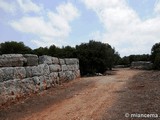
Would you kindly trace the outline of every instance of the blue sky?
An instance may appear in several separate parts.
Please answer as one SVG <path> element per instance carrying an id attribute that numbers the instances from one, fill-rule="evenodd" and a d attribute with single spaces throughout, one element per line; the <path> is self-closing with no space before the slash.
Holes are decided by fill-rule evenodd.
<path id="1" fill-rule="evenodd" d="M 0 42 L 11 41 L 22 41 L 28 46 L 34 49 L 41 46 L 43 47 L 48 46 L 54 44 L 60 47 L 68 45 L 73 46 L 86 42 L 92 39 L 106 43 L 108 43 L 117 50 L 120 54 L 122 56 L 133 54 L 150 54 L 151 47 L 156 43 L 160 41 L 160 1 L 158 0 L 97 0 L 33 0 L 0 0 Z"/>

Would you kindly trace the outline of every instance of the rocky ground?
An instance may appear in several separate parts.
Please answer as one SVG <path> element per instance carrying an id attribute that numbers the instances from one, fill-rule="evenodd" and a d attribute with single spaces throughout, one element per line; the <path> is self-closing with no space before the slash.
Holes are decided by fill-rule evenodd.
<path id="1" fill-rule="evenodd" d="M 150 120 L 155 119 L 160 120 L 157 118 L 143 118 L 145 117 L 137 118 L 131 118 L 131 114 L 135 113 L 140 114 L 160 114 L 160 109 L 159 105 L 160 101 L 160 72 L 154 71 L 148 71 L 124 69 L 116 69 L 113 74 L 104 76 L 90 77 L 82 78 L 72 81 L 68 83 L 65 83 L 61 86 L 47 90 L 22 101 L 22 100 L 16 104 L 12 105 L 9 107 L 6 106 L 0 109 L 0 120 L 133 120 Z"/>

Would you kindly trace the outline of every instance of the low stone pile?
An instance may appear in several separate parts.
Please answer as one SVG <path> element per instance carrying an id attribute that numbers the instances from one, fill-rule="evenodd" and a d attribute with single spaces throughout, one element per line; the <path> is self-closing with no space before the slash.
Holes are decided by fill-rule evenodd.
<path id="1" fill-rule="evenodd" d="M 69 59 L 70 58 L 61 59 L 57 59 L 59 58 L 44 55 L 39 57 L 37 55 L 27 54 L 24 55 L 20 54 L 7 54 L 0 56 L 0 106 L 8 101 L 13 101 L 21 97 L 27 96 L 31 94 L 36 93 L 54 86 L 60 85 L 63 82 L 75 79 L 76 78 L 80 77 L 79 62 L 79 60 L 75 58 Z"/>
<path id="2" fill-rule="evenodd" d="M 153 63 L 152 63 L 149 61 L 136 61 L 131 63 L 131 68 L 133 69 L 137 69 L 150 70 L 153 68 Z"/>

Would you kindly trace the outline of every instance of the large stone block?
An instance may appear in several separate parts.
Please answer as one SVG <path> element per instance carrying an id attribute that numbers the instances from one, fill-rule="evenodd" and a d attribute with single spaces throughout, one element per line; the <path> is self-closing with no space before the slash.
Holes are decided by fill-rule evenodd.
<path id="1" fill-rule="evenodd" d="M 33 80 L 33 78 L 26 78 L 24 79 L 19 82 L 21 90 L 21 94 L 24 95 L 29 95 L 36 92 L 37 90 Z"/>
<path id="2" fill-rule="evenodd" d="M 40 90 L 44 90 L 47 89 L 47 84 L 46 80 L 44 76 L 40 76 L 39 78 L 40 82 Z"/>
<path id="3" fill-rule="evenodd" d="M 77 77 L 75 75 L 72 71 L 67 71 L 65 72 L 66 76 L 66 80 L 73 80 Z"/>
<path id="4" fill-rule="evenodd" d="M 79 64 L 79 60 L 75 58 L 66 58 L 65 61 L 66 64 L 69 65 L 75 64 Z"/>
<path id="5" fill-rule="evenodd" d="M 45 75 L 44 77 L 46 85 L 46 89 L 50 88 L 52 85 L 52 80 L 51 80 L 49 75 Z"/>
<path id="6" fill-rule="evenodd" d="M 79 65 L 78 64 L 75 64 L 71 65 L 67 65 L 68 70 L 72 71 L 77 70 L 79 70 Z"/>
<path id="7" fill-rule="evenodd" d="M 4 93 L 4 82 L 0 83 L 0 95 L 3 95 Z"/>
<path id="8" fill-rule="evenodd" d="M 5 81 L 3 80 L 4 78 L 4 73 L 2 69 L 0 67 L 0 82 L 1 82 Z"/>
<path id="9" fill-rule="evenodd" d="M 54 86 L 59 84 L 59 79 L 58 72 L 54 72 L 50 73 L 49 77 L 51 81 L 51 84 L 54 85 Z"/>
<path id="10" fill-rule="evenodd" d="M 151 70 L 153 67 L 153 63 L 152 63 L 149 61 L 135 61 L 131 63 L 131 68 L 138 69 Z"/>
<path id="11" fill-rule="evenodd" d="M 27 61 L 25 65 L 28 66 L 37 66 L 38 64 L 38 56 L 33 54 L 25 54 L 24 57 L 25 57 Z"/>
<path id="12" fill-rule="evenodd" d="M 3 80 L 3 81 L 12 80 L 14 79 L 14 68 L 12 67 L 5 67 L 0 69 L 3 70 L 1 72 L 2 76 L 1 76 Z"/>
<path id="13" fill-rule="evenodd" d="M 60 65 L 64 65 L 65 64 L 65 60 L 63 59 L 59 59 L 59 61 Z"/>
<path id="14" fill-rule="evenodd" d="M 59 64 L 59 59 L 55 57 L 52 57 L 52 64 Z"/>
<path id="15" fill-rule="evenodd" d="M 61 65 L 62 71 L 67 71 L 68 69 L 67 65 L 63 64 L 65 65 Z"/>
<path id="16" fill-rule="evenodd" d="M 39 59 L 39 64 L 50 64 L 48 65 L 52 64 L 52 57 L 51 56 L 43 55 L 44 56 L 40 56 Z"/>
<path id="17" fill-rule="evenodd" d="M 21 80 L 17 79 L 13 79 L 15 80 L 5 81 L 4 84 L 4 88 L 3 86 L 4 94 L 3 92 L 4 96 L 6 95 L 10 96 L 15 97 L 19 94 L 20 94 L 21 90 L 20 83 L 22 82 L 18 82 Z"/>
<path id="18" fill-rule="evenodd" d="M 43 75 L 49 75 L 50 71 L 49 66 L 46 64 L 41 64 L 37 66 L 39 67 L 37 68 L 42 69 L 43 73 Z"/>
<path id="19" fill-rule="evenodd" d="M 53 79 L 53 80 L 58 78 L 59 76 L 58 77 L 58 72 L 52 72 L 52 74 L 51 72 L 49 76 Z"/>
<path id="20" fill-rule="evenodd" d="M 50 71 L 51 72 L 57 72 L 61 71 L 61 66 L 57 64 L 51 64 L 53 65 L 49 65 Z"/>
<path id="21" fill-rule="evenodd" d="M 67 65 L 68 70 L 71 71 L 75 70 L 75 66 L 73 65 Z"/>
<path id="22" fill-rule="evenodd" d="M 61 72 L 63 71 L 59 72 L 58 73 L 59 79 L 62 83 L 63 82 L 66 80 L 66 76 L 65 72 Z"/>
<path id="23" fill-rule="evenodd" d="M 14 75 L 14 79 L 24 79 L 26 76 L 26 71 L 24 67 L 16 67 L 12 68 L 14 69 L 14 74 L 13 72 Z"/>
<path id="24" fill-rule="evenodd" d="M 0 56 L 0 67 L 21 67 L 25 64 L 23 63 L 26 63 L 27 59 L 26 61 L 26 57 L 25 59 L 22 54 L 2 54 L 4 55 Z"/>
<path id="25" fill-rule="evenodd" d="M 32 71 L 33 67 L 29 66 L 24 68 L 26 69 L 26 77 L 32 77 L 33 75 L 32 76 Z"/>
<path id="26" fill-rule="evenodd" d="M 39 66 L 35 66 L 33 67 L 32 68 L 32 76 L 39 76 L 43 75 L 43 67 Z"/>
<path id="27" fill-rule="evenodd" d="M 29 67 L 30 66 L 26 67 L 26 76 L 29 77 L 40 76 L 44 75 L 48 75 L 50 73 L 49 66 L 46 64 L 41 64 L 37 66 L 33 66 Z"/>

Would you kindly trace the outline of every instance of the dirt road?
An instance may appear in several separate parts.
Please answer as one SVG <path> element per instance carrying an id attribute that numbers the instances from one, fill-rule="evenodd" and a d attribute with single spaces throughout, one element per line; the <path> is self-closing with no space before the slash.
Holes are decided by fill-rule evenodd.
<path id="1" fill-rule="evenodd" d="M 111 75 L 103 76 L 82 78 L 66 83 L 61 86 L 57 88 L 52 88 L 39 94 L 9 108 L 4 109 L 0 110 L 0 116 L 1 120 L 32 120 L 126 120 L 130 120 L 124 117 L 125 113 L 138 112 L 159 112 L 159 108 L 155 109 L 152 109 L 152 111 L 146 110 L 156 106 L 153 106 L 160 101 L 158 96 L 154 99 L 156 99 L 152 105 L 149 103 L 153 100 L 149 98 L 147 103 L 143 102 L 148 98 L 142 97 L 147 95 L 142 93 L 149 91 L 153 94 L 158 94 L 159 96 L 160 91 L 158 88 L 155 92 L 155 88 L 152 90 L 153 86 L 151 85 L 152 88 L 150 88 L 148 82 L 144 82 L 146 77 L 151 77 L 148 75 L 153 73 L 149 72 L 136 70 L 124 69 L 114 71 L 116 75 Z M 160 83 L 151 81 L 150 84 L 152 84 L 156 87 L 159 88 Z M 141 109 L 142 106 L 146 109 Z M 150 105 L 148 109 L 148 104 Z"/>

